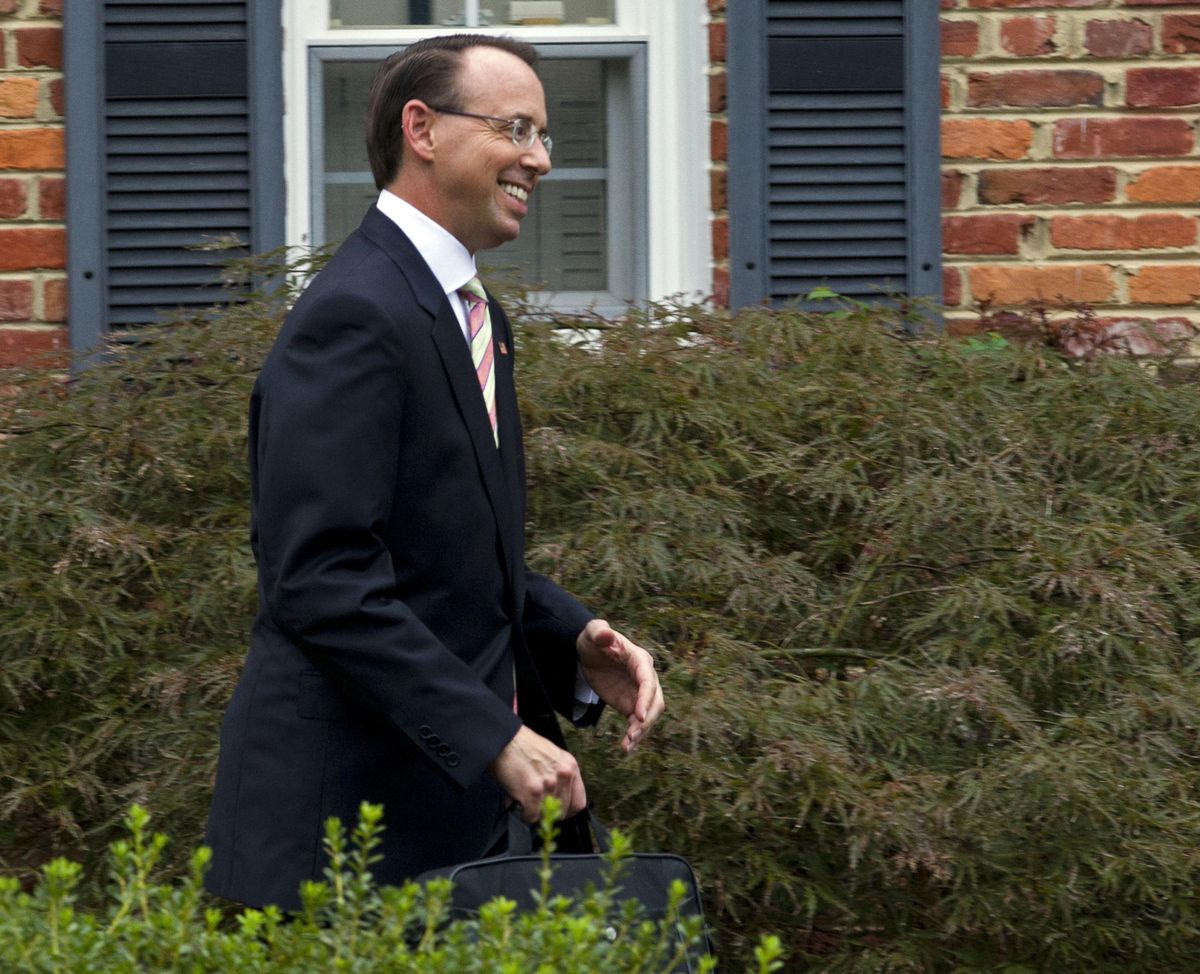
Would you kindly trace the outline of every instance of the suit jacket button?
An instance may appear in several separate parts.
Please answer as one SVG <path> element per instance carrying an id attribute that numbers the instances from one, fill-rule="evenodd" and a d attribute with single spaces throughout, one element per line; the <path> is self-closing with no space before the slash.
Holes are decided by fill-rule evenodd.
<path id="1" fill-rule="evenodd" d="M 456 753 L 452 752 L 445 759 L 448 766 L 455 767 L 460 763 L 460 758 Z"/>
<path id="2" fill-rule="evenodd" d="M 445 759 L 447 757 L 453 752 L 449 745 L 444 743 L 437 747 L 437 754 Z"/>
<path id="3" fill-rule="evenodd" d="M 423 740 L 427 740 L 433 733 L 432 729 L 427 725 L 422 725 L 418 731 L 418 736 Z"/>
<path id="4" fill-rule="evenodd" d="M 432 734 L 427 738 L 426 743 L 429 748 L 435 750 L 442 744 L 441 738 L 437 734 Z"/>

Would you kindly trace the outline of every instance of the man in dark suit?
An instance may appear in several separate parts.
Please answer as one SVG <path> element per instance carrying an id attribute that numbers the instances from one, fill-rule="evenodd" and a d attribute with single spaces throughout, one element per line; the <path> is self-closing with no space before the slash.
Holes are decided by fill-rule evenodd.
<path id="1" fill-rule="evenodd" d="M 376 878 L 387 883 L 479 855 L 511 801 L 533 822 L 545 795 L 560 797 L 569 815 L 586 808 L 586 792 L 578 766 L 564 745 L 553 711 L 581 723 L 593 722 L 606 702 L 628 720 L 621 747 L 632 749 L 663 711 L 662 693 L 649 654 L 524 564 L 524 480 L 522 436 L 513 381 L 514 338 L 503 310 L 482 291 L 473 255 L 517 236 L 537 182 L 550 168 L 545 102 L 530 46 L 507 39 L 460 35 L 422 40 L 384 62 L 371 89 L 367 145 L 381 197 L 292 309 L 263 368 L 251 400 L 252 543 L 258 564 L 260 605 L 246 666 L 226 714 L 207 840 L 214 853 L 208 889 L 243 903 L 297 908 L 300 881 L 322 878 L 322 823 L 331 814 L 353 823 L 361 800 L 384 803 L 386 830 Z"/>

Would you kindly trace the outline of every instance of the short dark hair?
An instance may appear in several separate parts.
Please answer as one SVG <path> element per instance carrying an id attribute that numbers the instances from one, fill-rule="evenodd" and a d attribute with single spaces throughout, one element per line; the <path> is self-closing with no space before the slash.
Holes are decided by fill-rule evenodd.
<path id="1" fill-rule="evenodd" d="M 366 118 L 366 140 L 368 156 L 377 189 L 382 189 L 394 179 L 401 165 L 404 145 L 402 110 L 407 101 L 417 99 L 446 108 L 459 108 L 461 94 L 458 88 L 459 71 L 463 52 L 473 47 L 491 47 L 513 54 L 532 67 L 536 65 L 538 56 L 534 46 L 510 37 L 473 34 L 454 34 L 423 39 L 391 55 L 381 63 L 370 88 Z"/>

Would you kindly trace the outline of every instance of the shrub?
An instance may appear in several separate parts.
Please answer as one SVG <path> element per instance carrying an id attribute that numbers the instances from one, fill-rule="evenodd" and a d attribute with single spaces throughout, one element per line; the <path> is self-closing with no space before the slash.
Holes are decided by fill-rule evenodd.
<path id="1" fill-rule="evenodd" d="M 1200 403 L 1192 374 L 1101 355 L 1072 363 L 1047 347 L 906 336 L 894 313 L 853 307 L 828 315 L 750 310 L 735 316 L 661 305 L 620 323 L 590 322 L 586 342 L 563 342 L 563 323 L 530 313 L 517 327 L 530 485 L 530 561 L 656 649 L 669 715 L 629 761 L 616 758 L 617 720 L 573 738 L 601 816 L 629 831 L 637 848 L 677 851 L 698 866 L 726 960 L 745 968 L 757 929 L 779 930 L 799 970 L 842 972 L 1174 972 L 1192 967 L 1200 913 L 1197 853 L 1200 606 Z M 261 304 L 233 309 L 204 327 L 184 326 L 81 376 L 64 399 L 33 382 L 14 408 L 0 472 L 7 521 L 0 561 L 0 755 L 0 843 L 8 869 L 103 847 L 135 798 L 171 820 L 188 845 L 199 839 L 215 755 L 217 721 L 240 663 L 254 596 L 246 533 L 243 412 L 249 381 L 278 323 L 278 308 Z"/>
<path id="2" fill-rule="evenodd" d="M 41 884 L 32 894 L 21 893 L 17 881 L 0 879 L 0 953 L 10 974 L 36 974 L 43 971 L 113 974 L 129 971 L 189 974 L 370 972 L 376 974 L 458 974 L 541 971 L 576 974 L 682 971 L 685 949 L 700 942 L 700 923 L 695 917 L 683 921 L 675 911 L 685 892 L 681 882 L 673 892 L 667 917 L 657 924 L 640 917 L 636 903 L 614 904 L 627 840 L 615 834 L 605 886 L 573 900 L 548 893 L 556 805 L 543 815 L 542 884 L 533 910 L 518 915 L 515 902 L 499 897 L 482 906 L 477 920 L 448 920 L 449 880 L 381 889 L 371 883 L 370 865 L 376 858 L 383 808 L 363 803 L 351 847 L 338 820 L 327 822 L 326 847 L 331 859 L 326 882 L 303 885 L 303 913 L 287 922 L 276 907 L 243 910 L 226 923 L 217 909 L 203 909 L 201 882 L 210 852 L 203 847 L 191 856 L 189 876 L 173 885 L 153 882 L 152 873 L 167 841 L 163 833 L 147 834 L 148 814 L 135 804 L 126 819 L 130 838 L 112 844 L 112 895 L 105 913 L 77 909 L 75 891 L 81 874 L 79 865 L 58 857 L 43 867 Z M 782 969 L 778 938 L 764 938 L 757 948 L 754 971 L 764 974 Z M 701 959 L 699 971 L 712 971 L 715 960 Z"/>

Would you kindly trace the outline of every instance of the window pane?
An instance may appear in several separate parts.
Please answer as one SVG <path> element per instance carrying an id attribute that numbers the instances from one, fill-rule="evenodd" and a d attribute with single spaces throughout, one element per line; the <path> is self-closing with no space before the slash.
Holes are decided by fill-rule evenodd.
<path id="1" fill-rule="evenodd" d="M 480 256 L 480 266 L 525 286 L 553 291 L 610 291 L 608 251 L 609 196 L 607 104 L 608 68 L 604 59 L 546 59 L 538 67 L 546 92 L 549 127 L 554 139 L 553 173 L 537 187 L 519 239 Z M 367 91 L 376 69 L 375 62 L 328 61 L 324 63 L 322 130 L 325 171 L 319 174 L 324 230 L 316 244 L 340 241 L 357 226 L 376 194 L 366 158 L 363 121 Z"/>
<path id="2" fill-rule="evenodd" d="M 372 180 L 328 185 L 325 191 L 325 242 L 339 242 L 356 229 L 370 206 L 377 200 L 379 193 Z"/>
<path id="3" fill-rule="evenodd" d="M 330 0 L 330 26 L 350 28 L 435 25 L 444 26 L 554 25 L 567 24 L 606 25 L 614 22 L 614 0 L 480 0 L 477 23 L 467 23 L 467 4 L 462 0 Z"/>
<path id="4" fill-rule="evenodd" d="M 606 187 L 602 180 L 563 180 L 541 182 L 535 192 L 536 203 L 524 219 L 519 239 L 479 255 L 479 263 L 488 279 L 498 279 L 535 290 L 566 291 L 604 291 L 608 289 L 606 250 Z"/>
<path id="5" fill-rule="evenodd" d="M 556 291 L 598 291 L 607 289 L 606 231 L 606 145 L 605 64 L 599 59 L 544 60 L 538 66 L 546 94 L 549 126 L 554 138 L 553 177 L 539 183 L 519 238 L 481 257 L 480 263 L 497 268 L 512 268 L 519 281 L 528 286 Z"/>
<path id="6" fill-rule="evenodd" d="M 463 26 L 465 22 L 465 0 L 330 0 L 330 22 L 332 27 L 357 28 L 372 27 L 438 25 Z"/>
<path id="7" fill-rule="evenodd" d="M 365 147 L 365 121 L 367 93 L 378 67 L 378 63 L 341 61 L 326 63 L 323 90 L 323 136 L 325 168 L 328 173 L 362 172 L 370 170 Z"/>

